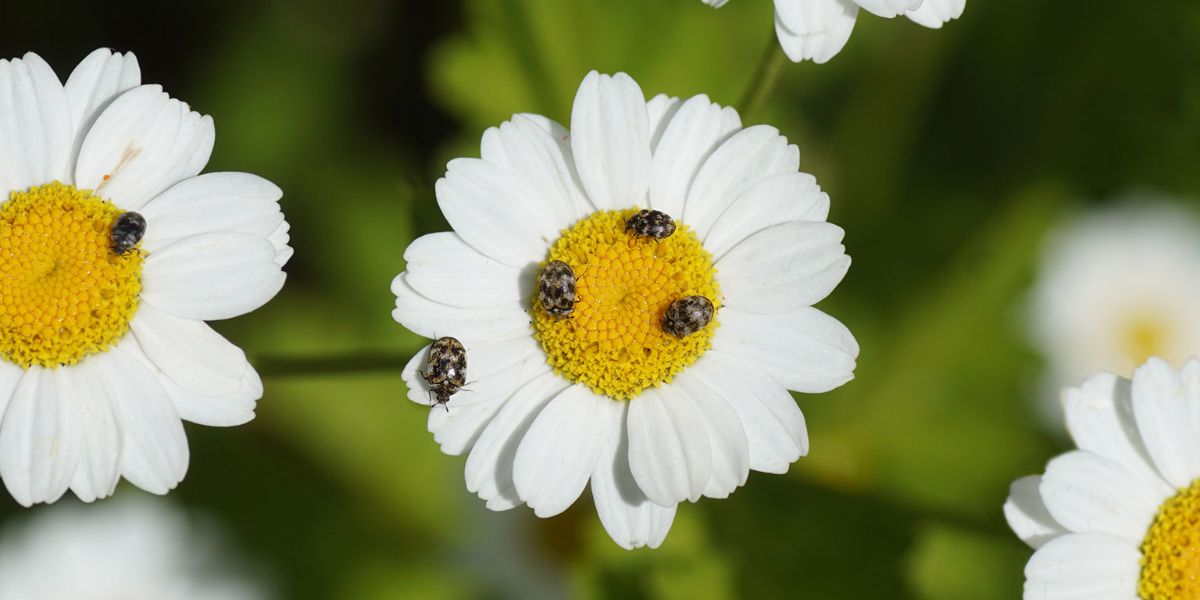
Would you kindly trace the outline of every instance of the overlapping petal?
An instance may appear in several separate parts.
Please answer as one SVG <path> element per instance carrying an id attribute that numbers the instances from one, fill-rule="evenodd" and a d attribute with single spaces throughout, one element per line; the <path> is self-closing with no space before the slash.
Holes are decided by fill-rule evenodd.
<path id="1" fill-rule="evenodd" d="M 592 204 L 599 209 L 618 209 L 644 203 L 651 176 L 650 127 L 644 94 L 634 80 L 623 72 L 610 77 L 593 71 L 586 76 L 576 95 L 571 115 L 571 143 L 579 175 Z"/>
<path id="2" fill-rule="evenodd" d="M 723 212 L 742 194 L 764 180 L 776 175 L 797 172 L 799 164 L 799 151 L 772 127 L 763 124 L 741 130 L 718 147 L 707 159 L 692 183 L 681 219 L 692 227 L 698 238 L 704 241 Z"/>
<path id="3" fill-rule="evenodd" d="M 677 505 L 664 507 L 649 500 L 641 490 L 632 474 L 629 461 L 628 436 L 626 427 L 619 427 L 616 435 L 610 437 L 605 447 L 601 452 L 591 478 L 591 490 L 599 519 L 612 539 L 623 548 L 631 550 L 643 546 L 657 548 L 664 540 L 673 522 Z M 623 413 L 620 422 L 626 422 Z M 627 412 L 627 406 L 621 412 Z"/>
<path id="4" fill-rule="evenodd" d="M 1135 547 L 1122 540 L 1102 534 L 1089 533 L 1065 535 L 1052 540 L 1037 550 L 1026 566 L 1025 600 L 1131 600 L 1137 597 L 1137 585 L 1140 569 L 1138 562 L 1141 556 Z"/>
<path id="5" fill-rule="evenodd" d="M 91 52 L 72 72 L 64 85 L 73 125 L 72 146 L 68 164 L 74 165 L 85 137 L 99 115 L 115 98 L 141 84 L 140 66 L 133 53 L 115 53 L 106 47 Z M 74 182 L 74 170 L 69 173 L 70 183 Z"/>
<path id="6" fill-rule="evenodd" d="M 918 9 L 907 11 L 906 16 L 914 22 L 929 28 L 939 28 L 945 23 L 961 16 L 965 8 L 965 0 L 925 0 Z"/>
<path id="7" fill-rule="evenodd" d="M 255 310 L 275 296 L 283 286 L 286 276 L 276 261 L 276 248 L 262 236 L 232 232 L 212 232 L 188 237 L 172 243 L 149 255 L 144 264 L 141 300 L 176 316 L 200 320 L 215 320 L 235 317 Z"/>
<path id="8" fill-rule="evenodd" d="M 54 502 L 66 491 L 74 475 L 82 453 L 82 433 L 79 413 L 72 397 L 73 387 L 63 384 L 64 374 L 35 365 L 28 370 L 17 385 L 0 426 L 0 476 L 16 501 L 25 506 L 41 502 Z"/>
<path id="9" fill-rule="evenodd" d="M 170 97 L 157 85 L 141 85 L 119 96 L 99 115 L 83 141 L 75 168 L 75 184 L 82 189 L 89 189 L 126 210 L 137 210 L 166 189 L 185 179 L 196 176 L 207 163 L 213 147 L 215 135 L 212 119 L 190 110 L 186 104 Z"/>
<path id="10" fill-rule="evenodd" d="M 649 190 L 649 207 L 673 216 L 681 216 L 692 183 L 704 162 L 712 152 L 732 134 L 741 129 L 741 122 L 736 111 L 712 102 L 702 94 L 685 101 L 668 121 L 659 141 L 655 146 L 652 162 L 652 172 Z"/>
<path id="11" fill-rule="evenodd" d="M 204 174 L 181 181 L 146 204 L 140 211 L 148 223 L 141 248 L 151 253 L 182 239 L 206 233 L 222 232 L 241 233 L 267 238 L 285 221 L 278 204 L 283 192 L 274 184 L 261 177 L 246 173 L 227 172 Z"/>
<path id="12" fill-rule="evenodd" d="M 804 1 L 778 0 L 776 6 L 774 22 L 778 39 L 786 55 L 794 62 L 810 60 L 817 64 L 825 63 L 840 51 L 846 44 L 854 27 L 860 7 L 850 0 L 818 0 Z"/>
<path id="13" fill-rule="evenodd" d="M 48 64 L 35 53 L 27 53 L 23 59 L 0 60 L 0 188 L 6 197 L 9 190 L 26 190 L 30 187 L 68 178 L 68 167 L 72 144 L 72 120 L 66 94 L 61 83 Z"/>
<path id="14" fill-rule="evenodd" d="M 839 284 L 849 268 L 851 262 L 841 242 L 844 232 L 840 227 L 824 222 L 798 221 L 775 226 L 756 233 L 735 246 L 714 264 L 727 306 L 743 311 L 766 314 L 781 313 L 812 305 L 826 297 Z"/>
<path id="15" fill-rule="evenodd" d="M 859 350 L 857 342 L 847 328 L 835 319 L 812 307 L 774 315 L 764 315 L 745 312 L 727 306 L 720 313 L 721 333 L 713 338 L 713 350 L 742 357 L 766 371 L 787 389 L 810 393 L 826 392 L 852 380 Z"/>
<path id="16" fill-rule="evenodd" d="M 1036 550 L 1048 541 L 1070 532 L 1055 520 L 1046 507 L 1040 492 L 1041 476 L 1029 476 L 1016 480 L 1011 484 L 1010 493 L 1003 507 L 1003 511 L 1008 523 L 1019 538 Z"/>
<path id="17" fill-rule="evenodd" d="M 565 511 L 582 493 L 603 450 L 611 438 L 616 436 L 622 411 L 619 403 L 593 393 L 584 386 L 574 385 L 561 392 L 539 413 L 518 447 L 513 464 L 513 480 L 518 496 L 528 504 L 538 517 L 549 517 Z"/>

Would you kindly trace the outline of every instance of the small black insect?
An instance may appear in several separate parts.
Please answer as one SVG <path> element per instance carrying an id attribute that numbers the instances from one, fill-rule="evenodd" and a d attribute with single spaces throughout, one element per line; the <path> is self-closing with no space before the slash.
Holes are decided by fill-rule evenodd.
<path id="1" fill-rule="evenodd" d="M 465 384 L 467 361 L 465 348 L 458 340 L 452 337 L 442 337 L 434 342 L 429 353 L 426 372 L 417 371 L 428 383 L 430 387 L 430 392 L 436 396 L 436 403 L 443 404 L 448 412 L 448 403 L 450 396 L 458 392 Z"/>
<path id="2" fill-rule="evenodd" d="M 146 230 L 146 222 L 143 216 L 133 211 L 125 211 L 113 223 L 111 233 L 112 251 L 119 256 L 123 255 L 134 248 L 142 239 Z"/>
<path id="3" fill-rule="evenodd" d="M 625 231 L 632 229 L 636 235 L 659 240 L 669 237 L 674 233 L 676 226 L 672 218 L 665 213 L 653 210 L 644 209 L 627 219 Z"/>
<path id="4" fill-rule="evenodd" d="M 576 299 L 576 277 L 571 267 L 563 261 L 553 260 L 548 263 L 539 276 L 539 302 L 549 315 L 556 319 L 566 318 L 573 310 Z"/>
<path id="5" fill-rule="evenodd" d="M 714 312 L 714 305 L 704 296 L 693 295 L 674 301 L 668 308 L 663 319 L 663 330 L 679 338 L 683 338 L 704 328 L 712 319 Z"/>

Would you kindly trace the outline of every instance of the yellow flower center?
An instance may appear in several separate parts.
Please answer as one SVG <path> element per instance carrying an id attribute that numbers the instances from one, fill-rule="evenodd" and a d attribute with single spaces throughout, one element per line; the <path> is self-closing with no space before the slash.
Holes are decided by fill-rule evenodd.
<path id="1" fill-rule="evenodd" d="M 35 364 L 51 368 L 75 363 L 88 354 L 107 350 L 126 330 L 137 308 L 142 258 L 136 248 L 118 257 L 111 249 L 111 226 L 123 211 L 83 190 L 57 182 L 14 193 L 0 207 L 0 358 L 27 368 Z"/>
<path id="2" fill-rule="evenodd" d="M 548 361 L 562 377 L 589 386 L 594 392 L 618 399 L 632 399 L 647 387 L 671 381 L 671 377 L 691 364 L 711 346 L 710 340 L 718 323 L 715 318 L 700 331 L 679 339 L 663 331 L 662 319 L 671 302 L 692 295 L 704 296 L 718 309 L 722 305 L 711 257 L 687 226 L 679 226 L 673 235 L 660 241 L 625 232 L 625 221 L 637 212 L 637 208 L 620 211 L 600 211 L 580 221 L 552 246 L 548 260 L 560 260 L 572 266 L 577 282 L 576 303 L 568 318 L 557 320 L 546 313 L 535 296 L 533 301 L 536 335 L 548 355 Z"/>
<path id="3" fill-rule="evenodd" d="M 1179 600 L 1200 598 L 1200 480 L 1196 480 L 1190 487 L 1181 489 L 1178 494 L 1163 504 L 1141 547 L 1143 555 L 1141 562 L 1142 569 L 1138 587 L 1139 596 L 1145 600 Z"/>
<path id="4" fill-rule="evenodd" d="M 1171 332 L 1170 326 L 1160 318 L 1155 315 L 1140 315 L 1129 319 L 1124 328 L 1123 335 L 1127 356 L 1134 366 L 1140 365 L 1153 356 L 1163 356 L 1166 349 Z"/>

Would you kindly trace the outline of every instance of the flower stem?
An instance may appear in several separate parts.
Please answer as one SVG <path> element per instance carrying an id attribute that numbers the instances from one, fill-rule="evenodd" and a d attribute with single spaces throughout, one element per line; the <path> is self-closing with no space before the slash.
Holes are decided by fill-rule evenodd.
<path id="1" fill-rule="evenodd" d="M 262 377 L 317 376 L 340 374 L 359 374 L 367 372 L 375 372 L 400 371 L 411 357 L 411 354 L 380 352 L 360 352 L 354 353 L 297 357 L 264 355 L 251 358 L 251 362 Z"/>
<path id="2" fill-rule="evenodd" d="M 773 33 L 767 50 L 764 54 L 746 91 L 740 104 L 740 114 L 744 124 L 752 123 L 758 116 L 769 100 L 776 86 L 784 66 L 787 62 L 787 58 L 780 44 Z"/>

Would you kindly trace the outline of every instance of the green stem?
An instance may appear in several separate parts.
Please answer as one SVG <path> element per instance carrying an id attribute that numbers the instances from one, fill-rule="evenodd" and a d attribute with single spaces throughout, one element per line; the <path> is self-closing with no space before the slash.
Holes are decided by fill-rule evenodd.
<path id="1" fill-rule="evenodd" d="M 784 67 L 788 61 L 787 57 L 773 32 L 768 48 L 759 64 L 740 105 L 740 114 L 744 124 L 750 124 L 756 119 L 769 100 L 777 84 Z"/>
<path id="2" fill-rule="evenodd" d="M 320 376 L 342 374 L 360 374 L 370 372 L 400 371 L 411 357 L 411 354 L 376 352 L 361 352 L 307 357 L 265 356 L 251 357 L 251 361 L 261 377 Z"/>

